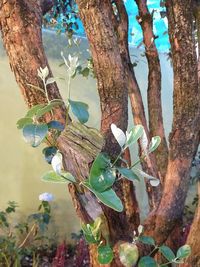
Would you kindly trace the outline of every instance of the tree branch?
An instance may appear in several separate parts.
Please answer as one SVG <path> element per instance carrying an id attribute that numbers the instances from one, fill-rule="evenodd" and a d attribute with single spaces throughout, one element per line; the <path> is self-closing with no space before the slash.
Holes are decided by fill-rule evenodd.
<path id="1" fill-rule="evenodd" d="M 123 60 L 124 68 L 126 72 L 126 78 L 131 105 L 134 123 L 135 125 L 139 124 L 143 125 L 144 128 L 147 135 L 148 140 L 150 143 L 150 137 L 146 119 L 142 97 L 140 91 L 139 85 L 138 85 L 132 65 L 129 53 L 128 42 L 128 16 L 124 4 L 122 0 L 114 0 L 118 11 L 119 21 L 114 22 L 118 25 L 117 29 L 118 37 L 118 41 L 120 49 L 120 53 Z M 157 188 L 152 188 L 147 181 L 146 187 L 147 185 L 147 190 L 149 202 L 150 209 L 155 208 L 158 204 L 160 199 L 161 193 L 161 185 Z M 155 155 L 151 154 L 146 162 L 142 162 L 142 168 L 148 173 L 158 178 L 159 176 L 156 164 Z M 140 151 L 142 151 L 140 141 L 139 143 Z"/>
<path id="2" fill-rule="evenodd" d="M 157 150 L 154 152 L 156 156 L 156 163 L 158 167 L 158 171 L 160 172 L 163 182 L 166 172 L 167 168 L 168 156 L 168 149 L 164 129 L 162 113 L 161 94 L 161 70 L 159 57 L 157 49 L 154 41 L 155 37 L 153 31 L 153 23 L 152 16 L 149 11 L 147 5 L 147 0 L 135 0 L 139 11 L 139 15 L 137 19 L 142 28 L 147 61 L 148 63 L 149 74 L 148 77 L 148 105 L 149 119 L 150 137 L 158 135 L 161 137 L 161 143 Z"/>

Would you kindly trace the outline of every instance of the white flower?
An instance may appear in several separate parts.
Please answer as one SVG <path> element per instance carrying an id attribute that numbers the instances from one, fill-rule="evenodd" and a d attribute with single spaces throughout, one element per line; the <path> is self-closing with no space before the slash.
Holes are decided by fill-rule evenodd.
<path id="1" fill-rule="evenodd" d="M 51 163 L 53 169 L 59 176 L 63 167 L 62 162 L 62 154 L 58 151 L 53 157 Z"/>
<path id="2" fill-rule="evenodd" d="M 119 144 L 122 148 L 125 144 L 126 142 L 126 136 L 123 131 L 114 124 L 112 122 L 111 126 L 111 130 L 116 140 Z"/>
<path id="3" fill-rule="evenodd" d="M 69 76 L 73 76 L 75 73 L 76 69 L 79 65 L 78 61 L 78 57 L 76 56 L 71 56 L 69 53 L 68 58 L 68 62 L 66 59 L 63 54 L 63 52 L 61 52 L 61 55 L 67 68 L 67 69 Z"/>
<path id="4" fill-rule="evenodd" d="M 39 195 L 39 200 L 42 201 L 47 201 L 48 202 L 53 201 L 54 197 L 51 193 L 48 193 L 46 192 Z"/>

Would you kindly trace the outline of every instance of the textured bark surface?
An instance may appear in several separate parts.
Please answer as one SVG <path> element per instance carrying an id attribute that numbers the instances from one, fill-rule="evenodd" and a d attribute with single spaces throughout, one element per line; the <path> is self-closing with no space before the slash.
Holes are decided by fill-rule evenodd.
<path id="1" fill-rule="evenodd" d="M 18 84 L 20 86 L 21 92 L 28 107 L 32 106 L 39 103 L 43 103 L 47 101 L 45 95 L 39 91 L 37 91 L 27 84 L 31 84 L 43 88 L 43 84 L 37 74 L 37 70 L 40 67 L 44 68 L 46 65 L 50 70 L 44 51 L 42 40 L 41 28 L 42 24 L 42 11 L 40 1 L 36 1 L 32 0 L 28 1 L 22 0 L 15 1 L 17 0 L 3 1 L 0 2 L 0 25 L 2 36 L 4 46 L 9 57 L 11 69 L 14 73 Z M 50 99 L 57 99 L 61 98 L 59 91 L 55 83 L 48 85 L 48 90 Z M 65 108 L 56 108 L 54 112 L 56 119 L 64 123 L 65 119 Z M 51 70 L 49 75 L 52 76 Z"/>
<path id="2" fill-rule="evenodd" d="M 143 33 L 143 40 L 145 47 L 146 56 L 148 64 L 148 68 L 149 72 L 148 77 L 148 92 L 147 96 L 148 102 L 149 124 L 150 134 L 151 137 L 157 135 L 161 137 L 161 143 L 156 151 L 154 152 L 156 156 L 156 165 L 158 166 L 158 170 L 160 174 L 161 180 L 163 183 L 167 168 L 168 156 L 168 149 L 164 129 L 162 112 L 161 93 L 161 70 L 159 57 L 157 49 L 154 41 L 156 37 L 153 32 L 153 18 L 148 9 L 146 0 L 136 0 L 139 12 L 139 16 L 136 18 L 141 26 Z"/>
<path id="3" fill-rule="evenodd" d="M 186 243 L 189 245 L 190 245 L 192 253 L 191 254 L 188 258 L 185 264 L 181 265 L 184 267 L 199 266 L 200 266 L 200 182 L 198 182 L 198 195 L 199 199 L 198 204 L 193 222 L 191 226 L 191 229 L 188 236 Z"/>
<path id="4" fill-rule="evenodd" d="M 192 1 L 187 1 L 179 0 L 173 1 L 171 0 L 167 2 L 167 13 L 169 24 L 169 33 L 172 50 L 172 56 L 174 75 L 174 92 L 173 99 L 174 111 L 172 131 L 170 135 L 169 156 L 169 160 L 162 198 L 158 208 L 147 220 L 147 229 L 146 233 L 154 237 L 158 243 L 162 243 L 170 233 L 177 222 L 181 219 L 185 200 L 188 189 L 190 167 L 193 158 L 196 152 L 199 139 L 199 95 L 197 71 L 197 64 L 196 55 L 193 37 L 193 24 Z"/>
<path id="5" fill-rule="evenodd" d="M 49 66 L 44 51 L 42 44 L 41 29 L 41 19 L 42 9 L 41 2 L 37 1 L 31 1 L 15 0 L 12 1 L 3 1 L 0 5 L 0 22 L 2 35 L 5 48 L 9 57 L 11 67 L 27 104 L 30 107 L 36 104 L 46 102 L 44 95 L 38 91 L 30 89 L 27 84 L 43 87 L 37 75 L 37 68 L 42 67 Z M 94 29 L 88 29 L 92 34 L 96 35 L 96 40 L 93 44 L 94 60 L 98 81 L 98 86 L 101 103 L 102 115 L 102 132 L 105 136 L 107 145 L 103 148 L 112 155 L 116 155 L 119 149 L 110 131 L 110 124 L 113 122 L 125 131 L 127 127 L 127 91 L 124 80 L 124 73 L 120 57 L 119 50 L 113 46 L 116 38 L 114 33 L 112 40 L 112 29 L 109 28 L 103 14 L 108 18 L 110 10 L 106 7 L 99 4 L 99 8 L 106 8 L 100 17 L 96 16 L 96 22 L 106 23 L 99 35 L 96 23 Z M 69 125 L 62 134 L 58 141 L 58 146 L 64 157 L 64 167 L 80 180 L 84 179 L 88 176 L 89 168 L 96 155 L 101 149 L 101 142 L 97 145 L 100 137 L 90 129 L 71 126 Z M 115 212 L 106 207 L 103 207 L 108 223 L 110 231 L 110 238 L 113 245 L 119 240 L 131 240 L 132 230 L 138 226 L 139 222 L 139 215 L 137 203 L 135 198 L 133 185 L 129 182 L 122 182 L 120 186 L 116 186 L 116 191 L 125 204 L 125 208 L 124 212 L 120 213 Z M 93 211 L 102 209 L 96 199 L 89 194 L 85 194 L 79 186 L 69 185 L 69 190 L 72 196 L 73 202 L 78 215 L 84 222 L 90 221 L 95 214 L 88 212 L 86 203 L 92 200 L 94 207 L 89 209 Z M 54 83 L 48 89 L 50 99 L 60 98 L 59 90 Z M 54 114 L 54 119 L 65 122 L 65 110 L 61 108 L 57 108 Z M 91 248 L 91 266 L 98 266 L 96 248 Z M 91 9 L 91 15 L 90 19 L 95 19 L 95 10 Z M 47 115 L 45 120 L 49 121 L 51 118 Z M 104 40 L 98 43 L 98 37 Z M 103 39 L 101 33 L 106 35 Z M 117 266 L 113 261 L 112 265 Z"/>
<path id="6" fill-rule="evenodd" d="M 128 89 L 129 96 L 132 110 L 134 123 L 135 125 L 139 124 L 143 125 L 149 141 L 150 143 L 150 136 L 146 118 L 145 115 L 143 102 L 139 86 L 136 79 L 129 52 L 128 43 L 128 16 L 124 4 L 122 0 L 114 0 L 118 11 L 117 15 L 112 17 L 113 24 L 117 33 L 120 52 L 123 63 L 124 68 L 126 75 L 126 82 Z M 156 208 L 160 200 L 161 192 L 161 187 L 152 188 L 148 182 L 146 185 L 149 198 L 149 203 L 150 209 Z M 156 163 L 155 154 L 150 154 L 148 160 L 142 162 L 142 168 L 148 173 L 154 176 L 159 178 L 159 175 Z M 141 146 L 139 141 L 139 147 L 141 153 Z"/>
<path id="7" fill-rule="evenodd" d="M 110 1 L 90 0 L 77 0 L 81 16 L 90 44 L 98 86 L 102 115 L 101 130 L 105 137 L 105 145 L 100 134 L 94 130 L 85 126 L 69 124 L 58 140 L 58 146 L 64 157 L 65 168 L 70 171 L 80 182 L 88 176 L 89 168 L 96 155 L 102 148 L 112 156 L 118 153 L 119 149 L 110 130 L 110 124 L 114 123 L 125 131 L 127 127 L 127 106 L 128 90 L 134 115 L 134 123 L 143 125 L 148 135 L 148 128 L 144 113 L 144 109 L 140 92 L 132 67 L 128 51 L 127 32 L 128 21 L 123 2 L 119 0 L 115 1 L 120 16 L 116 20 Z M 170 138 L 169 160 L 161 202 L 160 195 L 161 190 L 157 189 L 149 194 L 151 207 L 155 207 L 160 203 L 158 207 L 150 215 L 146 222 L 146 234 L 155 238 L 158 243 L 163 243 L 181 217 L 188 186 L 190 165 L 197 148 L 199 128 L 199 96 L 197 72 L 197 65 L 192 30 L 193 21 L 192 14 L 192 0 L 167 0 L 167 6 L 170 40 L 172 47 L 172 56 L 174 72 L 174 111 L 173 126 Z M 43 87 L 37 75 L 37 68 L 49 66 L 42 47 L 41 27 L 41 17 L 44 10 L 40 1 L 28 0 L 3 0 L 0 4 L 0 24 L 4 45 L 8 54 L 11 66 L 26 102 L 29 107 L 46 101 L 44 94 L 31 89 L 27 84 Z M 69 189 L 77 214 L 84 222 L 88 222 L 103 210 L 109 226 L 111 244 L 117 249 L 117 244 L 122 240 L 131 241 L 133 232 L 139 223 L 139 213 L 132 183 L 125 181 L 116 186 L 115 190 L 123 201 L 125 208 L 124 212 L 118 213 L 100 204 L 91 194 L 86 192 L 79 186 L 69 185 Z M 60 98 L 59 91 L 55 83 L 48 87 L 50 99 Z M 56 108 L 53 118 L 65 122 L 65 108 Z M 154 156 L 146 164 L 150 173 L 157 176 L 157 169 Z M 96 246 L 90 247 L 91 266 L 98 266 Z M 157 78 L 155 74 L 159 72 L 157 60 L 150 58 L 157 67 L 152 69 L 153 79 Z M 122 265 L 115 259 L 110 266 L 116 267 Z M 160 79 L 154 81 L 158 90 Z M 198 210 L 194 223 L 198 220 L 199 216 Z M 197 244 L 193 236 L 192 243 Z M 159 108 L 159 100 L 155 107 Z M 48 121 L 51 117 L 44 118 Z M 148 90 L 152 92 L 152 87 Z"/>
<path id="8" fill-rule="evenodd" d="M 128 94 L 126 80 L 125 81 L 126 75 L 121 57 L 116 33 L 113 25 L 110 19 L 113 15 L 113 11 L 110 1 L 83 1 L 79 0 L 77 3 L 79 7 L 80 14 L 89 42 L 93 60 L 94 68 L 98 83 L 98 88 L 102 115 L 101 126 L 101 131 L 104 135 L 106 140 L 104 150 L 113 156 L 119 152 L 119 148 L 110 130 L 111 123 L 115 123 L 120 128 L 125 131 L 127 127 L 128 120 L 127 109 Z M 120 240 L 131 240 L 132 230 L 139 223 L 139 218 L 137 202 L 135 202 L 134 189 L 132 183 L 128 182 L 122 182 L 114 187 L 118 195 L 123 201 L 125 207 L 125 211 L 121 213 L 114 212 L 107 207 L 103 207 L 104 212 L 108 220 L 108 223 L 110 228 L 111 240 L 114 244 Z"/>

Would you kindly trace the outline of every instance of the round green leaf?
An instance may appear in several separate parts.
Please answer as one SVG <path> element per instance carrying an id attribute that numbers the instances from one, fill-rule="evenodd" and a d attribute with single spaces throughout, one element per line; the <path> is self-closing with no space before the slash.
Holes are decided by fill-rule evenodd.
<path id="1" fill-rule="evenodd" d="M 155 246 L 155 242 L 153 238 L 148 236 L 141 236 L 138 238 L 140 239 L 138 240 L 144 244 L 151 245 Z"/>
<path id="2" fill-rule="evenodd" d="M 122 167 L 118 167 L 117 169 L 121 175 L 128 179 L 128 180 L 133 181 L 137 180 L 140 181 L 137 175 L 130 169 Z"/>
<path id="3" fill-rule="evenodd" d="M 46 106 L 46 104 L 36 104 L 38 105 L 34 105 L 31 109 L 29 109 L 26 115 L 26 117 L 34 117 L 32 116 L 36 115 L 37 111 Z"/>
<path id="4" fill-rule="evenodd" d="M 39 146 L 46 136 L 48 132 L 48 128 L 47 124 L 37 124 L 39 125 L 31 124 L 27 124 L 29 125 L 25 125 L 23 129 L 23 135 L 27 143 L 29 143 L 32 147 L 36 147 Z"/>
<path id="5" fill-rule="evenodd" d="M 139 262 L 138 265 L 138 267 L 158 267 L 158 265 L 156 261 L 152 258 L 148 256 L 144 256 L 146 257 L 142 257 Z"/>
<path id="6" fill-rule="evenodd" d="M 46 113 L 51 111 L 54 107 L 62 104 L 62 102 L 60 101 L 51 101 L 51 103 L 47 105 L 46 105 L 40 109 L 38 109 L 36 113 L 36 117 L 39 118 L 45 114 Z"/>
<path id="7" fill-rule="evenodd" d="M 175 255 L 174 252 L 167 246 L 163 245 L 160 247 L 159 246 L 159 250 L 162 254 L 168 261 L 173 261 L 171 260 L 175 259 Z"/>
<path id="8" fill-rule="evenodd" d="M 112 262 L 113 258 L 114 257 L 113 252 L 110 246 L 106 245 L 107 246 L 99 246 L 98 249 L 98 260 L 100 264 L 110 264 L 108 263 Z"/>
<path id="9" fill-rule="evenodd" d="M 49 147 L 47 147 L 43 149 L 42 153 L 44 154 L 45 160 L 49 163 L 47 164 L 51 164 L 52 159 L 56 153 L 57 152 L 57 148 L 53 146 Z"/>
<path id="10" fill-rule="evenodd" d="M 104 191 L 112 186 L 114 182 L 116 177 L 114 172 L 110 169 L 108 169 L 108 168 L 110 164 L 110 160 L 105 153 L 100 153 L 96 158 L 92 165 L 90 172 L 89 180 L 90 184 L 95 190 L 99 192 L 103 192 Z"/>
<path id="11" fill-rule="evenodd" d="M 64 125 L 58 121 L 52 121 L 47 124 L 50 129 L 55 129 L 59 131 L 63 131 L 64 129 Z"/>
<path id="12" fill-rule="evenodd" d="M 34 121 L 33 120 L 32 118 L 24 117 L 26 118 L 22 118 L 17 121 L 17 127 L 18 129 L 22 129 L 25 125 L 30 124 Z"/>
<path id="13" fill-rule="evenodd" d="M 189 245 L 185 245 L 183 246 L 178 249 L 176 257 L 179 259 L 182 259 L 188 257 L 191 253 L 191 247 Z"/>
<path id="14" fill-rule="evenodd" d="M 115 173 L 111 170 L 103 170 L 99 176 L 92 176 L 92 179 L 90 176 L 90 184 L 96 191 L 101 192 L 105 191 L 106 190 L 112 186 L 115 181 L 115 177 L 116 179 Z"/>
<path id="15" fill-rule="evenodd" d="M 120 260 L 125 267 L 130 267 L 135 266 L 136 262 L 137 263 L 139 256 L 139 254 L 137 246 L 135 244 L 127 243 L 123 243 L 122 245 L 121 243 L 119 250 L 119 254 Z"/>
<path id="16" fill-rule="evenodd" d="M 87 122 L 89 118 L 88 107 L 88 105 L 82 102 L 77 101 L 73 101 L 69 99 L 69 103 L 71 107 L 71 109 L 73 113 L 77 118 L 79 121 L 79 122 L 83 124 Z"/>

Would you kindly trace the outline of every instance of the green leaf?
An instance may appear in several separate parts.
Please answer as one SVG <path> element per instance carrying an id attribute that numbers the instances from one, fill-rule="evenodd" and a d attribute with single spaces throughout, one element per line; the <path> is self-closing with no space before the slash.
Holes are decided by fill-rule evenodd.
<path id="1" fill-rule="evenodd" d="M 17 121 L 17 127 L 18 129 L 22 129 L 25 125 L 30 124 L 34 121 L 33 120 L 32 118 L 24 117 L 26 118 L 22 118 Z"/>
<path id="2" fill-rule="evenodd" d="M 44 154 L 45 160 L 49 163 L 47 164 L 51 164 L 52 159 L 56 153 L 57 152 L 57 148 L 53 146 L 49 147 L 47 147 L 43 149 L 42 153 Z"/>
<path id="3" fill-rule="evenodd" d="M 98 192 L 94 189 L 91 186 L 88 181 L 85 181 L 83 184 L 92 192 L 93 192 L 98 199 L 105 205 L 119 212 L 122 212 L 123 210 L 123 205 L 119 197 L 118 197 L 113 189 L 110 189 L 103 192 Z"/>
<path id="4" fill-rule="evenodd" d="M 150 153 L 157 149 L 157 148 L 160 144 L 161 143 L 161 139 L 160 136 L 154 136 L 153 138 L 152 136 L 151 143 L 150 141 L 148 152 Z"/>
<path id="5" fill-rule="evenodd" d="M 86 67 L 82 70 L 81 71 L 81 75 L 82 73 L 83 77 L 88 77 L 89 75 L 90 69 L 87 67 Z"/>
<path id="6" fill-rule="evenodd" d="M 114 183 L 116 178 L 115 173 L 114 171 L 110 170 L 102 170 L 101 174 L 98 176 L 90 176 L 90 183 L 91 187 L 97 191 L 98 192 L 102 192 L 112 187 L 113 183 Z"/>
<path id="7" fill-rule="evenodd" d="M 126 147 L 127 147 L 133 144 L 134 143 L 136 143 L 138 139 L 142 136 L 144 129 L 142 125 L 137 125 L 135 126 L 134 127 L 134 128 L 130 130 L 131 131 L 127 134 Z"/>
<path id="8" fill-rule="evenodd" d="M 121 175 L 128 179 L 128 180 L 133 181 L 137 180 L 140 181 L 140 180 L 136 174 L 130 169 L 122 167 L 118 167 L 117 169 Z"/>
<path id="9" fill-rule="evenodd" d="M 92 165 L 90 172 L 89 181 L 92 188 L 99 192 L 103 192 L 104 191 L 112 186 L 114 182 L 116 177 L 114 172 L 110 169 L 107 168 L 110 166 L 110 160 L 106 154 L 102 153 L 100 153 L 96 158 Z"/>
<path id="10" fill-rule="evenodd" d="M 42 108 L 38 110 L 37 109 L 36 117 L 39 118 L 45 114 L 45 113 L 49 112 L 56 106 L 61 105 L 61 102 L 59 101 L 51 101 L 51 103 L 47 105 L 46 105 Z"/>
<path id="11" fill-rule="evenodd" d="M 108 264 L 112 262 L 113 258 L 114 257 L 113 252 L 110 246 L 109 245 L 103 246 L 102 245 L 98 247 L 98 260 L 100 264 Z"/>
<path id="12" fill-rule="evenodd" d="M 64 129 L 64 125 L 58 121 L 51 121 L 47 124 L 50 129 L 55 129 L 61 131 L 65 130 Z"/>
<path id="13" fill-rule="evenodd" d="M 36 104 L 38 105 L 34 105 L 31 109 L 29 109 L 26 115 L 26 117 L 34 117 L 32 116 L 36 115 L 37 111 L 42 108 L 46 106 L 46 104 Z"/>
<path id="14" fill-rule="evenodd" d="M 158 267 L 158 265 L 156 261 L 152 258 L 149 256 L 144 256 L 146 257 L 142 257 L 139 262 L 138 265 L 138 267 Z"/>
<path id="15" fill-rule="evenodd" d="M 75 178 L 69 173 L 65 172 L 62 172 L 61 175 L 56 174 L 54 171 L 50 171 L 48 172 L 42 176 L 41 180 L 45 182 L 60 183 L 65 183 L 69 181 L 72 182 L 76 182 Z"/>
<path id="16" fill-rule="evenodd" d="M 76 183 L 76 179 L 74 177 L 71 173 L 62 171 L 61 173 L 61 177 L 62 177 L 67 180 L 73 183 Z"/>
<path id="17" fill-rule="evenodd" d="M 52 78 L 48 78 L 46 82 L 46 85 L 53 83 L 56 81 L 55 78 L 51 77 Z"/>
<path id="18" fill-rule="evenodd" d="M 131 243 L 123 243 L 122 245 L 121 243 L 119 250 L 119 254 L 120 260 L 125 267 L 130 267 L 135 266 L 136 262 L 137 263 L 139 256 L 139 254 L 138 249 L 136 245 Z"/>
<path id="19" fill-rule="evenodd" d="M 67 181 L 66 179 L 61 176 L 57 174 L 53 171 L 50 171 L 48 172 L 42 176 L 41 180 L 45 182 L 60 183 L 66 183 Z"/>
<path id="20" fill-rule="evenodd" d="M 83 124 L 87 122 L 89 118 L 88 107 L 88 105 L 82 102 L 77 101 L 73 101 L 69 99 L 69 103 L 71 107 L 71 109 L 73 113 L 77 118 L 79 121 L 79 122 Z"/>
<path id="21" fill-rule="evenodd" d="M 100 235 L 98 231 L 95 235 L 92 230 L 93 230 L 90 224 L 83 224 L 82 222 L 81 226 L 84 234 L 84 236 L 86 240 L 89 244 L 92 243 L 98 243 L 100 239 Z"/>
<path id="22" fill-rule="evenodd" d="M 171 262 L 174 258 L 175 260 L 175 256 L 174 252 L 167 246 L 163 245 L 160 247 L 159 246 L 159 250 L 166 259 Z"/>
<path id="23" fill-rule="evenodd" d="M 47 124 L 37 124 L 39 125 L 31 124 L 27 124 L 29 125 L 25 125 L 23 129 L 23 135 L 27 143 L 29 143 L 32 147 L 36 147 L 39 146 L 46 136 L 48 132 L 48 128 Z"/>
<path id="24" fill-rule="evenodd" d="M 139 242 L 140 241 L 144 244 L 151 245 L 155 246 L 155 242 L 153 238 L 148 236 L 140 236 L 139 238 Z"/>
<path id="25" fill-rule="evenodd" d="M 102 221 L 101 217 L 97 217 L 92 225 L 92 232 L 94 236 L 95 236 L 99 235 L 100 231 L 100 226 L 101 228 Z"/>
<path id="26" fill-rule="evenodd" d="M 178 259 L 182 259 L 188 257 L 191 253 L 191 247 L 189 245 L 185 245 L 181 247 L 180 247 L 177 252 L 176 256 Z"/>

